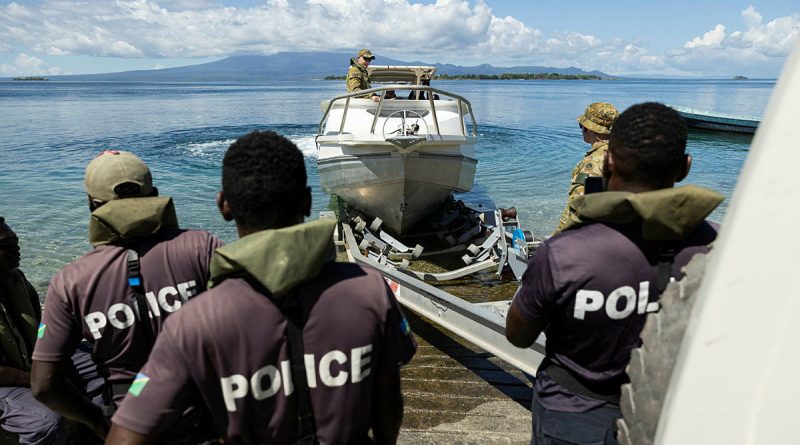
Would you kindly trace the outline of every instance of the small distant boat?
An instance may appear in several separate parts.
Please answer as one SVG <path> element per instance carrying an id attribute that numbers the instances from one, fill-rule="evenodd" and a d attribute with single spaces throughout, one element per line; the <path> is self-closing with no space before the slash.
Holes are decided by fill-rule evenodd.
<path id="1" fill-rule="evenodd" d="M 753 134 L 756 130 L 760 122 L 760 118 L 749 116 L 744 116 L 727 114 L 698 110 L 691 108 L 668 105 L 679 113 L 686 121 L 689 127 L 711 130 Z"/>
<path id="2" fill-rule="evenodd" d="M 14 76 L 13 81 L 48 81 L 49 79 L 45 77 L 32 76 L 28 76 L 26 77 L 15 77 Z"/>

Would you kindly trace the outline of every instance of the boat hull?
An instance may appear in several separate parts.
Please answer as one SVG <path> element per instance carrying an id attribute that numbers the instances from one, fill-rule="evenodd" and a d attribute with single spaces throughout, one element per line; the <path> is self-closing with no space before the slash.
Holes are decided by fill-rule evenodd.
<path id="1" fill-rule="evenodd" d="M 676 110 L 685 120 L 689 127 L 715 131 L 721 131 L 750 134 L 754 134 L 760 122 L 757 118 L 745 116 L 739 116 L 696 110 L 689 108 L 669 105 Z"/>
<path id="2" fill-rule="evenodd" d="M 388 85 L 368 90 L 380 96 L 379 102 L 354 96 L 360 93 L 351 93 L 320 103 L 324 113 L 316 138 L 318 150 L 317 163 L 321 185 L 326 192 L 337 195 L 371 219 L 378 216 L 383 222 L 382 228 L 397 236 L 402 236 L 435 211 L 454 193 L 472 190 L 477 161 L 474 155 L 474 146 L 477 139 L 477 126 L 468 101 L 460 96 L 430 87 L 415 85 Z M 427 93 L 426 100 L 385 100 L 387 92 L 403 97 L 418 89 Z M 414 67 L 395 67 L 388 71 L 409 70 L 417 73 Z"/>
<path id="3" fill-rule="evenodd" d="M 370 150 L 348 149 L 341 154 L 323 157 L 324 147 L 321 147 L 318 162 L 319 177 L 323 189 L 344 199 L 347 203 L 368 215 L 379 217 L 383 222 L 383 228 L 398 235 L 404 234 L 433 212 L 455 192 L 463 192 L 471 190 L 477 163 L 476 159 L 463 153 L 460 147 L 439 147 L 435 150 L 418 149 L 408 153 L 401 153 L 396 150 Z"/>
<path id="4" fill-rule="evenodd" d="M 718 122 L 684 116 L 688 126 L 693 128 L 697 128 L 716 131 L 720 131 L 750 134 L 754 134 L 758 126 L 740 125 L 727 122 Z"/>

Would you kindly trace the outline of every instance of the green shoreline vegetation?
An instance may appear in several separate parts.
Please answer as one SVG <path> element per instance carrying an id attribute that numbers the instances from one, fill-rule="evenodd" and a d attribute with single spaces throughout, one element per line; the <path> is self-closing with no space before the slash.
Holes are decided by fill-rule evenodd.
<path id="1" fill-rule="evenodd" d="M 507 73 L 499 75 L 493 74 L 465 74 L 459 75 L 439 74 L 434 77 L 438 80 L 602 80 L 601 76 L 591 75 L 579 75 L 551 73 Z M 344 80 L 346 76 L 340 76 L 328 75 L 323 80 Z"/>

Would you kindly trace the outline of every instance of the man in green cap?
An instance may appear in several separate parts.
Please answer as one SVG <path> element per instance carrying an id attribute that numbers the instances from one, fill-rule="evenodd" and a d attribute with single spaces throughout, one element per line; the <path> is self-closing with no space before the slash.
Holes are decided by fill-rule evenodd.
<path id="1" fill-rule="evenodd" d="M 369 80 L 368 66 L 375 57 L 369 49 L 361 49 L 358 53 L 356 57 L 350 59 L 350 66 L 346 78 L 347 92 L 366 90 L 371 88 Z M 379 101 L 380 97 L 376 94 L 360 96 L 361 98 L 370 99 L 374 101 Z"/>
<path id="2" fill-rule="evenodd" d="M 585 142 L 592 145 L 583 158 L 572 171 L 572 179 L 568 194 L 568 201 L 554 235 L 574 225 L 577 221 L 574 208 L 575 199 L 583 195 L 586 179 L 590 177 L 602 178 L 602 171 L 603 159 L 608 147 L 608 140 L 612 125 L 619 113 L 614 106 L 606 102 L 596 102 L 589 105 L 583 114 L 577 118 Z"/>

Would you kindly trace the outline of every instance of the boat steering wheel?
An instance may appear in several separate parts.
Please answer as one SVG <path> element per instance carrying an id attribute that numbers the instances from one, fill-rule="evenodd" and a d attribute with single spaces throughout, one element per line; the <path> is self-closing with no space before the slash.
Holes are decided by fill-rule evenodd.
<path id="1" fill-rule="evenodd" d="M 382 126 L 382 134 L 384 139 L 395 139 L 407 137 L 410 138 L 426 138 L 428 131 L 428 126 L 423 117 L 420 113 L 412 110 L 398 110 L 388 115 Z M 390 130 L 387 133 L 387 128 Z"/>

